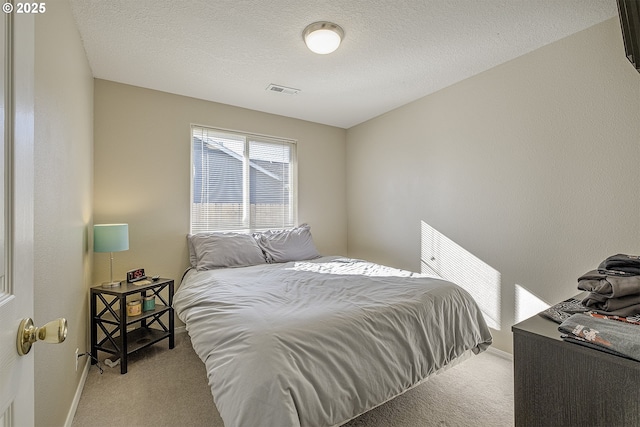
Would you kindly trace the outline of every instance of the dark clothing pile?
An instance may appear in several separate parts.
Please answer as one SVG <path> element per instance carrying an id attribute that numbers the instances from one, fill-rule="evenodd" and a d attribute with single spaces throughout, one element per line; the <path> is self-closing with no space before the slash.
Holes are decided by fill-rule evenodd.
<path id="1" fill-rule="evenodd" d="M 596 270 L 589 271 L 578 279 L 578 289 L 590 292 L 583 300 L 582 303 L 587 307 L 599 313 L 621 316 L 631 316 L 640 314 L 640 256 L 618 254 L 605 259 Z"/>
<path id="2" fill-rule="evenodd" d="M 570 315 L 568 318 L 564 318 L 558 329 L 563 340 L 635 360 L 640 362 L 640 315 L 640 280 L 640 256 L 618 254 L 605 259 L 596 270 L 589 271 L 578 279 L 578 289 L 590 292 L 581 302 L 590 311 Z"/>
<path id="3" fill-rule="evenodd" d="M 609 257 L 600 264 L 598 268 L 598 272 L 604 274 L 616 276 L 636 276 L 640 275 L 640 256 L 618 254 Z"/>

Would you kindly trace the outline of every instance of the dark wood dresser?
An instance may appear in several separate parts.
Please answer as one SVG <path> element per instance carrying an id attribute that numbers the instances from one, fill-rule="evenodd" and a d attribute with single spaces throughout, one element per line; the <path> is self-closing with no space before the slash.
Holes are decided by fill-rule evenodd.
<path id="1" fill-rule="evenodd" d="M 519 427 L 526 426 L 604 426 L 640 426 L 640 362 L 620 357 L 562 340 L 557 323 L 537 315 L 512 327 L 514 342 L 514 371 L 515 425 Z"/>

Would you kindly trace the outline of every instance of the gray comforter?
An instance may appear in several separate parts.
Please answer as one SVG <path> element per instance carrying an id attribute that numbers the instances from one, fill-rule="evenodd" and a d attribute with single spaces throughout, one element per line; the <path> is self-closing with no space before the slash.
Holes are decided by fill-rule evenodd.
<path id="1" fill-rule="evenodd" d="M 328 426 L 339 425 L 406 391 L 469 350 L 478 353 L 490 346 L 492 338 L 479 309 L 467 292 L 452 283 L 358 260 L 333 257 L 324 257 L 313 261 L 272 264 L 187 273 L 173 300 L 177 315 L 185 323 L 196 352 L 205 364 L 214 400 L 226 427 L 251 427 Z"/>

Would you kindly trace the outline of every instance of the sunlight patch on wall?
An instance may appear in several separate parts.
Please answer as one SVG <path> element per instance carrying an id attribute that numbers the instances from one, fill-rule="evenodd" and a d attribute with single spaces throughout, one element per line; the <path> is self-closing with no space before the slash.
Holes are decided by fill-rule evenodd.
<path id="1" fill-rule="evenodd" d="M 516 284 L 515 287 L 515 322 L 518 323 L 550 307 L 550 305 L 520 285 Z"/>
<path id="2" fill-rule="evenodd" d="M 458 285 L 470 293 L 479 306 L 489 327 L 500 330 L 501 306 L 501 276 L 499 272 L 451 240 L 423 221 L 421 221 L 421 273 L 435 273 L 441 277 Z"/>

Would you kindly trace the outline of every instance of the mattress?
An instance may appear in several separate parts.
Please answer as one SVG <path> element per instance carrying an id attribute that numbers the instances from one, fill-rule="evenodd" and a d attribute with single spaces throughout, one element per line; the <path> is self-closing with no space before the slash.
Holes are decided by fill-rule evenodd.
<path id="1" fill-rule="evenodd" d="M 490 346 L 492 339 L 480 310 L 469 294 L 457 285 L 440 279 L 391 268 L 360 260 L 337 257 L 323 257 L 315 260 L 202 271 L 189 270 L 174 297 L 174 307 L 179 318 L 185 323 L 195 351 L 205 364 L 214 401 L 226 427 L 277 426 L 333 426 L 340 425 L 417 385 L 426 378 L 469 351 L 477 354 Z"/>

